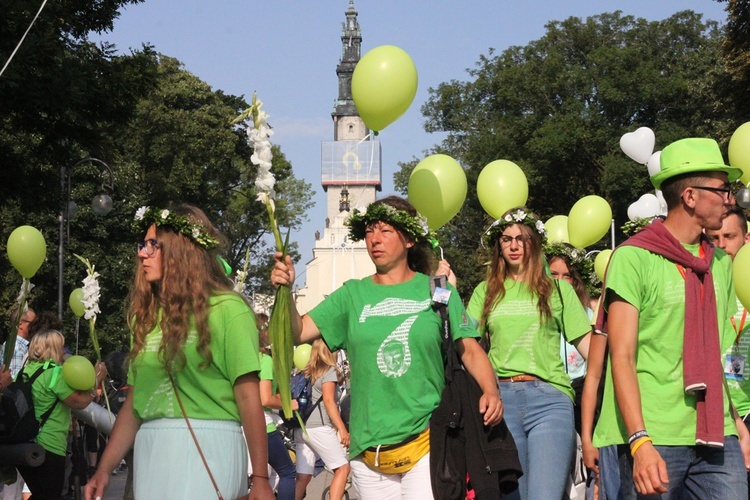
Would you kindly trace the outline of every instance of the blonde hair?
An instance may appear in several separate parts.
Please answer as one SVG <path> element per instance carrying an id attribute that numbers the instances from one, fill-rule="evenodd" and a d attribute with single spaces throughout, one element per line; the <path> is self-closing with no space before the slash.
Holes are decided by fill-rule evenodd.
<path id="1" fill-rule="evenodd" d="M 54 330 L 43 330 L 35 334 L 32 338 L 29 345 L 28 357 L 29 361 L 44 361 L 51 360 L 62 366 L 64 353 L 64 338 L 60 331 Z"/>
<path id="2" fill-rule="evenodd" d="M 309 360 L 303 371 L 306 377 L 311 377 L 313 383 L 327 372 L 332 367 L 337 367 L 336 357 L 329 349 L 322 339 L 316 339 L 313 343 Z"/>
<path id="3" fill-rule="evenodd" d="M 144 349 L 146 337 L 157 325 L 158 311 L 162 310 L 159 326 L 163 332 L 159 350 L 159 359 L 170 372 L 181 370 L 187 362 L 183 350 L 191 329 L 195 328 L 198 333 L 197 350 L 204 360 L 201 366 L 207 366 L 213 361 L 210 346 L 211 335 L 208 324 L 210 296 L 222 293 L 232 293 L 232 283 L 226 275 L 223 266 L 217 261 L 218 249 L 208 250 L 168 226 L 156 226 L 156 233 L 159 244 L 162 272 L 162 278 L 156 282 L 149 282 L 145 279 L 141 259 L 137 259 L 134 283 L 130 295 L 130 303 L 127 316 L 133 335 L 133 345 L 129 358 L 130 362 Z M 193 222 L 200 224 L 208 234 L 220 241 L 224 239 L 202 210 L 188 204 L 175 207 L 174 212 L 184 215 Z"/>

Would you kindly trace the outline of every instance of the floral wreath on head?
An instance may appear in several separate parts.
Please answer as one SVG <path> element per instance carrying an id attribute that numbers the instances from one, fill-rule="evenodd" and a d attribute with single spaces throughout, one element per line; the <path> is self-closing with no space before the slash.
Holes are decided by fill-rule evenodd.
<path id="1" fill-rule="evenodd" d="M 534 214 L 523 208 L 518 208 L 510 211 L 500 218 L 491 224 L 484 234 L 484 240 L 489 247 L 496 241 L 507 227 L 517 224 L 522 224 L 527 226 L 540 235 L 542 240 L 542 244 L 546 243 L 547 233 L 544 223 Z"/>
<path id="2" fill-rule="evenodd" d="M 371 203 L 364 212 L 354 208 L 350 217 L 344 223 L 349 229 L 349 236 L 352 241 L 359 241 L 365 239 L 367 227 L 377 222 L 383 222 L 394 226 L 403 231 L 417 243 L 425 242 L 431 245 L 436 241 L 434 233 L 430 231 L 425 217 L 418 213 L 414 216 L 403 210 L 399 210 L 385 203 Z"/>
<path id="3" fill-rule="evenodd" d="M 212 249 L 219 246 L 219 240 L 206 232 L 206 228 L 202 224 L 192 221 L 186 216 L 170 210 L 147 206 L 142 206 L 136 212 L 133 224 L 133 228 L 142 234 L 145 233 L 152 224 L 158 227 L 166 226 L 190 239 L 198 245 L 208 250 Z"/>
<path id="4" fill-rule="evenodd" d="M 601 283 L 596 275 L 593 259 L 589 258 L 585 250 L 563 242 L 550 242 L 544 245 L 544 253 L 549 263 L 554 257 L 567 257 L 571 266 L 577 270 L 590 296 L 599 295 Z"/>

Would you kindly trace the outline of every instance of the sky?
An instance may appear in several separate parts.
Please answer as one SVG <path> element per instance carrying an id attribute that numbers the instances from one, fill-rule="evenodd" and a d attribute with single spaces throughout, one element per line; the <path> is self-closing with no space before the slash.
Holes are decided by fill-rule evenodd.
<path id="1" fill-rule="evenodd" d="M 336 67 L 341 56 L 341 27 L 350 0 L 218 0 L 150 0 L 124 8 L 112 31 L 102 35 L 101 39 L 114 43 L 122 53 L 149 43 L 160 53 L 179 59 L 186 69 L 217 90 L 249 99 L 256 90 L 275 132 L 271 142 L 278 144 L 292 165 L 296 176 L 313 185 L 315 205 L 302 229 L 290 236 L 299 245 L 303 263 L 311 261 L 315 230 L 324 231 L 326 212 L 320 169 L 321 141 L 333 141 L 332 111 L 337 92 Z M 725 22 L 724 5 L 713 0 L 398 0 L 354 0 L 362 33 L 362 55 L 379 45 L 395 45 L 408 52 L 416 65 L 419 81 L 416 98 L 404 115 L 381 132 L 383 189 L 379 196 L 394 194 L 393 177 L 399 163 L 426 157 L 428 150 L 443 140 L 443 134 L 426 134 L 420 109 L 429 97 L 428 89 L 453 80 L 468 81 L 468 70 L 493 47 L 498 53 L 512 46 L 523 46 L 543 36 L 547 22 L 617 11 L 651 20 L 662 20 L 686 8 L 704 14 L 704 18 Z"/>

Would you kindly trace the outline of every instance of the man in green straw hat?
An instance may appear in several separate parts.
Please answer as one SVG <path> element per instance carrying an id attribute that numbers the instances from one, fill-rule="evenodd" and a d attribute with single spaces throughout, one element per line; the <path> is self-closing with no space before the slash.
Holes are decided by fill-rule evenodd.
<path id="1" fill-rule="evenodd" d="M 594 446 L 618 445 L 622 495 L 667 494 L 663 498 L 748 498 L 743 447 L 750 452 L 750 435 L 726 396 L 720 355 L 736 338 L 730 320 L 736 311 L 729 255 L 712 245 L 703 231 L 721 229 L 723 219 L 734 202 L 730 183 L 738 179 L 743 172 L 725 164 L 717 143 L 711 139 L 691 138 L 673 142 L 661 152 L 661 170 L 650 178 L 655 188 L 662 190 L 669 211 L 665 221 L 655 220 L 620 246 L 611 257 L 604 282 L 604 293 L 597 329 L 608 333 L 612 376 L 607 378 L 601 416 L 594 434 Z"/>

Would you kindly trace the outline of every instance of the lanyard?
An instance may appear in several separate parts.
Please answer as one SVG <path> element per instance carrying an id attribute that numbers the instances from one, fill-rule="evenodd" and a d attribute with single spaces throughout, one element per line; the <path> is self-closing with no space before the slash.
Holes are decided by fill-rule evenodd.
<path id="1" fill-rule="evenodd" d="M 748 312 L 746 308 L 743 308 L 743 313 L 740 322 L 739 328 L 738 328 L 734 317 L 731 318 L 731 322 L 735 330 L 736 334 L 735 344 L 738 344 L 743 330 L 744 328 L 746 319 Z"/>

